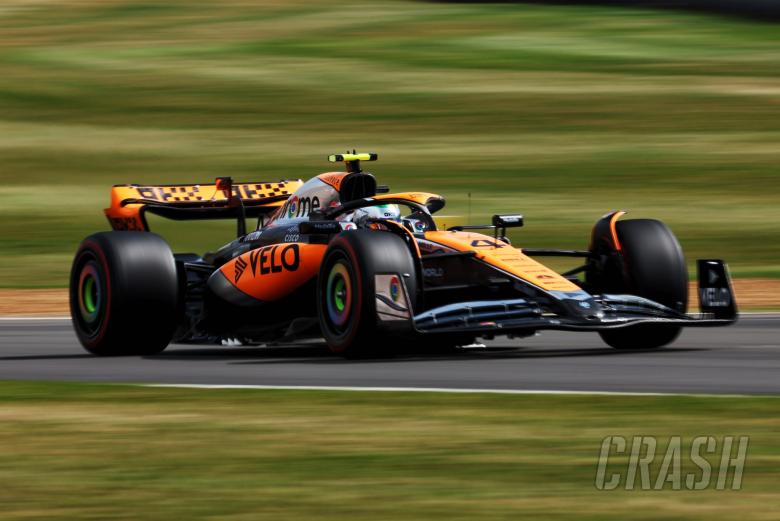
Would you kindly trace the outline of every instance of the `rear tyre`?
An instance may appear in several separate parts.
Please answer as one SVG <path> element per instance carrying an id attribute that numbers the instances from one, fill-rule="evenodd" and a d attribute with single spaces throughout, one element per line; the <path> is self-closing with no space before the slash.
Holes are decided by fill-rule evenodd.
<path id="1" fill-rule="evenodd" d="M 355 230 L 342 233 L 334 238 L 324 256 L 319 275 L 317 293 L 318 315 L 322 333 L 332 352 L 351 358 L 375 356 L 386 351 L 398 338 L 387 331 L 381 331 L 376 309 L 375 286 L 375 276 L 380 274 L 397 275 L 397 292 L 404 288 L 411 304 L 415 302 L 417 281 L 414 259 L 403 240 L 389 232 Z"/>
<path id="2" fill-rule="evenodd" d="M 97 233 L 84 240 L 77 251 L 72 267 L 70 279 L 70 306 L 73 325 L 80 342 L 87 351 L 97 355 L 142 355 L 158 353 L 166 347 L 172 338 L 178 317 L 178 281 L 174 257 L 167 243 L 160 236 L 147 232 L 122 231 Z"/>
<path id="3" fill-rule="evenodd" d="M 622 249 L 619 261 L 611 264 L 617 269 L 600 275 L 611 291 L 618 291 L 647 298 L 683 313 L 687 311 L 688 295 L 688 274 L 685 259 L 679 243 L 669 228 L 660 221 L 647 219 L 617 221 L 616 230 Z M 617 349 L 648 349 L 661 347 L 674 341 L 681 332 L 681 326 L 658 324 L 641 324 L 622 328 L 599 332 L 602 339 L 609 345 Z"/>

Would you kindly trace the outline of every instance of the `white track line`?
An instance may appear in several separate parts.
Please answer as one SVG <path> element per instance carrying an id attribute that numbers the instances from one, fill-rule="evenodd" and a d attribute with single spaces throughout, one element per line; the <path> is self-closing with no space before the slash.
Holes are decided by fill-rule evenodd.
<path id="1" fill-rule="evenodd" d="M 43 321 L 47 320 L 52 321 L 63 321 L 72 319 L 69 315 L 58 315 L 56 316 L 0 316 L 0 321 Z M 780 312 L 774 311 L 776 312 L 750 312 L 740 313 L 738 317 L 745 318 L 777 319 L 780 319 Z"/>
<path id="2" fill-rule="evenodd" d="M 136 384 L 142 387 L 217 390 L 285 390 L 371 392 L 421 392 L 459 394 L 492 394 L 515 395 L 545 395 L 616 396 L 646 396 L 650 397 L 677 396 L 711 398 L 746 398 L 765 397 L 780 398 L 780 396 L 772 395 L 722 394 L 663 392 L 599 391 L 560 390 L 472 389 L 464 388 L 436 388 L 414 387 L 371 387 L 349 386 L 304 386 L 282 385 L 251 385 L 229 384 Z"/>

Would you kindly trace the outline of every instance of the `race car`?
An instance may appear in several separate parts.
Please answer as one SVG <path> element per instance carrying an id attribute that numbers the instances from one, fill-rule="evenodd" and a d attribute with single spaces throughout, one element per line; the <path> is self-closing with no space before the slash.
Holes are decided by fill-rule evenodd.
<path id="1" fill-rule="evenodd" d="M 375 161 L 378 155 L 354 152 L 329 156 L 330 162 L 344 162 L 345 171 L 325 172 L 305 182 L 298 180 L 236 183 L 228 176 L 205 185 L 114 185 L 106 215 L 113 230 L 89 235 L 77 250 L 70 277 L 71 316 L 79 340 L 89 352 L 99 355 L 157 354 L 171 343 L 254 345 L 322 338 L 333 352 L 352 358 L 391 352 L 395 346 L 464 346 L 480 338 L 528 336 L 542 330 L 597 331 L 608 345 L 618 349 L 651 349 L 672 343 L 685 326 L 725 326 L 736 322 L 737 310 L 726 264 L 718 259 L 698 260 L 700 314 L 688 314 L 688 270 L 680 245 L 670 229 L 660 221 L 647 219 L 623 220 L 624 211 L 612 211 L 595 221 L 587 250 L 519 249 L 507 237 L 507 229 L 524 226 L 521 214 L 494 215 L 490 224 L 438 228 L 433 215 L 446 205 L 443 196 L 425 192 L 392 193 L 361 167 L 361 161 Z M 174 253 L 162 237 L 149 231 L 147 213 L 177 220 L 228 218 L 237 221 L 237 237 L 216 251 L 202 254 Z M 546 256 L 581 258 L 581 266 L 561 274 L 534 259 Z M 248 233 L 247 220 L 257 218 L 257 225 Z"/>

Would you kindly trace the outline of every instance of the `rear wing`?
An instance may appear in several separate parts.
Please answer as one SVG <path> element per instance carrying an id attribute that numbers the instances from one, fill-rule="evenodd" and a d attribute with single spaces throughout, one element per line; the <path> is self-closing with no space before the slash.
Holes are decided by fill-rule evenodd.
<path id="1" fill-rule="evenodd" d="M 224 177 L 211 184 L 154 185 L 116 185 L 111 188 L 111 206 L 104 211 L 113 230 L 129 230 L 150 231 L 145 215 L 147 212 L 174 220 L 238 219 L 240 223 L 246 217 L 256 217 L 269 214 L 284 204 L 291 194 L 304 183 L 300 180 L 285 180 L 274 182 L 233 183 L 231 178 Z"/>

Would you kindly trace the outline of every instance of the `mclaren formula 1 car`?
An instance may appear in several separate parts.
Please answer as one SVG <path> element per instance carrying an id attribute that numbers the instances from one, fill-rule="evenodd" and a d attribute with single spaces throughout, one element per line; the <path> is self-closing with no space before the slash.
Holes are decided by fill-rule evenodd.
<path id="1" fill-rule="evenodd" d="M 399 345 L 456 346 L 499 335 L 525 336 L 549 329 L 598 332 L 606 343 L 618 349 L 649 349 L 670 344 L 686 326 L 721 326 L 733 323 L 738 315 L 726 265 L 719 259 L 698 260 L 700 314 L 688 314 L 688 269 L 679 243 L 666 225 L 654 219 L 621 220 L 624 212 L 609 212 L 594 224 L 586 251 L 518 248 L 506 237 L 508 229 L 524 225 L 521 214 L 494 215 L 490 224 L 438 228 L 432 215 L 444 206 L 444 197 L 425 192 L 391 193 L 369 173 L 362 171 L 360 162 L 376 160 L 376 154 L 351 153 L 332 155 L 330 161 L 346 163 L 345 171 L 323 173 L 307 181 L 234 183 L 228 176 L 206 185 L 114 185 L 106 214 L 113 230 L 90 235 L 81 244 L 74 259 L 70 281 L 70 302 L 73 325 L 82 344 L 90 352 L 101 355 L 157 353 L 170 343 L 257 344 L 323 337 L 332 351 L 351 357 L 364 356 Z M 230 218 L 237 221 L 237 237 L 217 251 L 203 254 L 173 253 L 164 239 L 148 230 L 147 213 L 177 220 Z M 580 267 L 561 274 L 534 259 L 546 256 L 581 257 Z M 247 219 L 258 219 L 256 228 L 247 232 Z"/>

